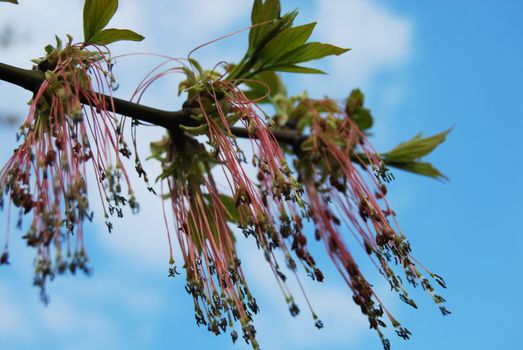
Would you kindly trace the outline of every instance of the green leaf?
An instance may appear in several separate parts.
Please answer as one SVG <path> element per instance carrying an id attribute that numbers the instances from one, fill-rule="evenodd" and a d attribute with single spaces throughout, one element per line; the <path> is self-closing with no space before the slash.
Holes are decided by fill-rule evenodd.
<path id="1" fill-rule="evenodd" d="M 268 70 L 273 71 L 288 72 L 297 73 L 318 74 L 327 74 L 327 73 L 318 69 L 293 65 L 279 65 L 275 66 L 272 66 L 265 69 Z"/>
<path id="2" fill-rule="evenodd" d="M 382 155 L 383 159 L 387 165 L 408 171 L 414 173 L 438 179 L 449 179 L 429 163 L 421 162 L 417 160 L 432 152 L 436 147 L 445 141 L 447 136 L 451 129 L 445 131 L 429 137 L 423 138 L 420 133 L 407 142 L 402 143 L 392 150 Z"/>
<path id="3" fill-rule="evenodd" d="M 6 2 L 14 4 L 19 4 L 17 0 L 0 0 L 0 2 Z"/>
<path id="4" fill-rule="evenodd" d="M 85 3 L 83 12 L 84 38 L 85 42 L 90 42 L 93 37 L 104 29 L 114 15 L 118 7 L 118 0 L 86 0 Z"/>
<path id="5" fill-rule="evenodd" d="M 293 64 L 305 62 L 322 58 L 328 56 L 335 55 L 339 55 L 344 53 L 350 50 L 350 49 L 341 48 L 333 45 L 316 42 L 312 42 L 301 46 L 300 47 L 289 52 L 285 55 L 279 58 L 279 64 Z"/>
<path id="6" fill-rule="evenodd" d="M 279 0 L 268 0 L 264 1 L 260 0 L 255 0 L 253 6 L 251 17 L 252 26 L 254 25 L 269 21 L 276 20 L 280 18 L 281 5 Z M 269 23 L 253 27 L 249 33 L 249 50 L 254 50 L 267 34 L 275 28 L 279 24 L 275 21 L 275 23 Z"/>
<path id="7" fill-rule="evenodd" d="M 270 102 L 268 98 L 267 97 L 270 97 L 269 92 L 265 86 L 260 83 L 249 83 L 248 86 L 249 86 L 249 90 L 244 90 L 243 92 L 247 99 L 252 100 L 257 100 L 266 95 L 268 96 L 263 99 L 258 102 L 259 103 L 266 103 Z"/>
<path id="8" fill-rule="evenodd" d="M 451 129 L 423 139 L 420 133 L 410 140 L 399 145 L 392 150 L 382 155 L 387 162 L 398 162 L 400 163 L 413 161 L 429 154 L 439 145 L 444 142 Z"/>
<path id="9" fill-rule="evenodd" d="M 260 57 L 260 53 L 268 42 L 275 37 L 278 33 L 287 28 L 291 27 L 294 20 L 298 13 L 296 10 L 286 14 L 282 17 L 276 17 L 268 22 L 261 22 L 260 26 L 256 26 L 251 29 L 249 39 L 249 48 L 239 64 L 229 73 L 228 79 L 239 79 L 252 76 L 262 71 L 258 69 L 254 72 L 250 72 L 255 66 L 259 67 L 261 66 Z M 259 32 L 253 40 L 252 34 L 258 32 Z M 263 28 L 263 31 L 259 31 Z"/>
<path id="10" fill-rule="evenodd" d="M 279 58 L 292 51 L 304 45 L 310 36 L 316 24 L 315 22 L 305 25 L 284 29 L 268 42 L 261 52 L 260 59 L 263 65 L 270 65 L 271 63 L 278 62 Z"/>
<path id="11" fill-rule="evenodd" d="M 387 165 L 417 174 L 434 178 L 439 179 L 443 179 L 448 180 L 448 178 L 444 175 L 437 169 L 433 167 L 430 163 L 420 162 L 393 163 L 387 162 Z"/>
<path id="12" fill-rule="evenodd" d="M 300 73 L 325 74 L 316 69 L 298 66 L 298 64 L 331 55 L 339 55 L 349 50 L 328 44 L 316 43 L 306 43 L 311 35 L 316 23 L 311 23 L 304 25 L 292 27 L 295 18 L 298 12 L 295 10 L 280 17 L 281 7 L 279 0 L 255 0 L 253 6 L 251 17 L 252 25 L 249 34 L 249 46 L 247 52 L 241 61 L 229 74 L 228 79 L 238 79 L 255 76 L 263 71 L 282 71 Z"/>
<path id="13" fill-rule="evenodd" d="M 100 45 L 107 45 L 119 41 L 127 40 L 130 41 L 141 41 L 145 38 L 142 35 L 138 34 L 133 31 L 125 29 L 114 29 L 106 29 L 99 32 L 92 37 L 88 42 L 93 44 Z"/>

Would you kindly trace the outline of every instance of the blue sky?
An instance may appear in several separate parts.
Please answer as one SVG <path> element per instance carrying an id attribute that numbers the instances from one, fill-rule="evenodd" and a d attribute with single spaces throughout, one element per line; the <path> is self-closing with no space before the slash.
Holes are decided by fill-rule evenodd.
<path id="1" fill-rule="evenodd" d="M 319 21 L 314 38 L 354 49 L 346 55 L 314 64 L 332 73 L 328 76 L 286 77 L 292 92 L 309 91 L 312 96 L 328 95 L 343 98 L 353 87 L 362 87 L 376 120 L 374 144 L 383 151 L 421 131 L 428 135 L 454 126 L 447 142 L 428 159 L 452 180 L 443 183 L 395 171 L 396 180 L 390 187 L 390 199 L 417 257 L 433 270 L 445 277 L 449 288 L 443 293 L 453 314 L 444 318 L 423 293 L 414 291 L 420 309 L 410 310 L 377 281 L 376 287 L 396 315 L 414 335 L 406 342 L 389 333 L 393 349 L 517 349 L 523 328 L 520 273 L 523 263 L 520 250 L 523 245 L 523 208 L 519 197 L 523 192 L 520 134 L 523 130 L 523 48 L 521 44 L 523 3 L 519 1 L 449 1 L 417 2 L 365 0 L 341 1 L 303 1 L 299 22 Z M 114 233 L 108 235 L 101 220 L 88 226 L 88 247 L 94 271 L 93 277 L 57 278 L 50 287 L 51 303 L 47 308 L 39 302 L 37 291 L 31 285 L 32 253 L 23 246 L 20 233 L 14 230 L 11 253 L 12 266 L 0 270 L 0 347 L 7 349 L 162 349 L 169 347 L 201 349 L 248 349 L 244 344 L 231 345 L 229 337 L 217 337 L 195 326 L 190 299 L 183 289 L 183 278 L 166 278 L 167 254 L 165 235 L 158 202 L 143 190 L 141 215 L 116 222 Z M 379 342 L 351 302 L 349 289 L 328 269 L 326 283 L 306 286 L 326 327 L 318 332 L 304 313 L 293 320 L 266 269 L 250 242 L 239 242 L 262 311 L 256 321 L 263 349 L 380 349 Z M 237 0 L 211 1 L 128 1 L 123 2 L 113 24 L 132 28 L 148 37 L 143 44 L 115 44 L 113 54 L 144 51 L 183 56 L 196 45 L 248 25 L 250 2 Z M 57 34 L 71 33 L 80 39 L 81 1 L 22 0 L 19 7 L 3 4 L 0 14 L 0 26 L 12 26 L 19 40 L 8 50 L 0 48 L 0 61 L 28 67 L 30 59 L 41 55 L 42 49 Z M 128 97 L 133 88 L 157 61 L 134 57 L 117 61 L 121 97 Z M 243 34 L 198 51 L 197 57 L 210 66 L 220 60 L 238 60 L 246 43 Z M 160 108 L 178 109 L 180 102 L 175 96 L 176 78 L 160 81 L 144 101 Z M 7 113 L 23 115 L 29 94 L 8 84 L 0 83 L 0 109 Z M 0 134 L 4 142 L 0 157 L 3 162 L 15 146 L 14 130 L 3 127 Z M 148 128 L 141 136 L 144 147 L 162 133 L 159 129 Z M 293 10 L 297 2 L 283 1 L 284 8 Z"/>

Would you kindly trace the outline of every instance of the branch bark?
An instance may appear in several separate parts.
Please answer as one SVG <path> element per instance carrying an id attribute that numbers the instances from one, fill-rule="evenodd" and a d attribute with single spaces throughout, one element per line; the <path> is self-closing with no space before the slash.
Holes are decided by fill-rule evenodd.
<path id="1" fill-rule="evenodd" d="M 190 109 L 186 108 L 178 111 L 168 111 L 162 110 L 113 97 L 114 111 L 112 108 L 111 103 L 107 103 L 108 109 L 115 113 L 141 121 L 146 122 L 169 129 L 182 125 L 189 126 L 195 126 L 195 121 L 190 116 Z M 6 64 L 0 62 L 0 79 L 23 88 L 32 92 L 36 92 L 45 80 L 45 76 L 41 71 L 24 69 Z M 272 130 L 273 134 L 279 142 L 295 146 L 300 144 L 303 138 L 299 133 L 291 130 Z M 249 137 L 248 131 L 244 128 L 234 127 L 231 130 L 235 136 L 244 138 Z M 110 97 L 106 95 L 101 95 L 102 98 L 109 102 Z M 81 101 L 82 103 L 87 104 L 87 101 Z"/>

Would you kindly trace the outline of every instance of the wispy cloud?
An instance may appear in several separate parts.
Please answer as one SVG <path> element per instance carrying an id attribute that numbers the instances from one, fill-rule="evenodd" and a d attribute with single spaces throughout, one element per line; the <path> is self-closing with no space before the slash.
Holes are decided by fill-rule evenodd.
<path id="1" fill-rule="evenodd" d="M 355 86 L 368 87 L 379 74 L 391 69 L 396 69 L 407 63 L 412 53 L 413 24 L 409 18 L 400 16 L 374 1 L 362 0 L 327 0 L 316 2 L 317 40 L 333 43 L 339 46 L 353 49 L 342 56 L 326 59 L 322 64 L 330 75 L 328 78 L 317 76 L 302 77 L 300 80 L 307 89 L 316 94 L 328 94 L 334 96 L 346 95 L 348 87 Z M 329 83 L 324 83 L 327 78 Z"/>

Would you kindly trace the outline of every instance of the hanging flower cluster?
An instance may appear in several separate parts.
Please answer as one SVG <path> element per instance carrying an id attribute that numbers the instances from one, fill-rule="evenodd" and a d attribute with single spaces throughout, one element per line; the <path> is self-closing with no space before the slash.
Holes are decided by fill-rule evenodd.
<path id="1" fill-rule="evenodd" d="M 281 248 L 285 254 L 286 264 L 295 270 L 296 264 L 290 251 L 300 249 L 300 258 L 319 275 L 321 274 L 303 245 L 305 237 L 301 232 L 300 211 L 305 213 L 305 206 L 301 197 L 304 192 L 291 173 L 278 143 L 259 115 L 256 104 L 246 98 L 243 92 L 233 84 L 217 78 L 205 80 L 214 74 L 206 71 L 199 77 L 189 72 L 188 79 L 181 84 L 189 87 L 190 97 L 186 106 L 194 112 L 193 119 L 202 123 L 196 127 L 182 126 L 173 130 L 162 140 L 151 145 L 153 157 L 161 161 L 164 171 L 160 178 L 166 182 L 178 233 L 178 240 L 182 249 L 187 278 L 186 290 L 193 296 L 195 303 L 195 317 L 198 324 L 206 325 L 209 330 L 217 334 L 225 331 L 228 326 L 232 328 L 231 336 L 234 341 L 238 338 L 238 331 L 234 329 L 234 321 L 239 321 L 243 338 L 258 349 L 251 315 L 259 310 L 256 302 L 248 288 L 234 244 L 235 240 L 228 224 L 233 223 L 240 228 L 246 237 L 253 236 L 285 293 L 292 313 L 297 313 L 297 307 L 285 283 L 285 277 L 274 253 L 275 248 Z M 243 124 L 253 147 L 257 151 L 252 160 L 258 170 L 260 183 L 264 183 L 263 188 L 250 179 L 245 169 L 246 157 L 238 145 L 230 127 L 236 122 Z M 219 191 L 213 170 L 222 170 L 220 178 L 226 182 L 227 191 Z M 191 135 L 207 135 L 208 148 Z M 175 267 L 170 267 L 170 274 L 175 275 Z"/>
<path id="2" fill-rule="evenodd" d="M 161 176 L 168 188 L 168 192 L 162 196 L 169 198 L 176 225 L 178 242 L 182 251 L 187 278 L 186 290 L 194 299 L 195 316 L 197 324 L 206 326 L 211 332 L 218 334 L 225 331 L 228 326 L 232 327 L 234 321 L 240 321 L 245 339 L 255 344 L 254 329 L 250 323 L 252 313 L 256 313 L 258 309 L 246 283 L 234 245 L 235 239 L 227 222 L 237 218 L 238 213 L 231 198 L 219 194 L 211 169 L 217 162 L 202 145 L 192 137 L 179 132 L 173 132 L 162 140 L 152 144 L 152 152 L 154 157 L 162 162 L 163 172 Z M 171 237 L 168 229 L 170 252 L 170 277 L 177 274 L 173 256 Z M 234 341 L 238 336 L 237 331 L 230 333 Z"/>
<path id="3" fill-rule="evenodd" d="M 400 295 L 401 300 L 416 308 L 416 305 L 402 286 L 401 279 L 390 264 L 392 260 L 403 269 L 409 283 L 414 286 L 421 284 L 426 291 L 430 293 L 444 314 L 449 312 L 441 305 L 445 300 L 435 293 L 430 281 L 419 271 L 420 267 L 441 286 L 445 287 L 443 280 L 438 276 L 425 269 L 411 254 L 410 244 L 398 225 L 395 216 L 386 199 L 387 189 L 386 184 L 393 179 L 381 158 L 349 115 L 353 100 L 349 99 L 345 114 L 337 107 L 335 102 L 329 99 L 315 100 L 304 98 L 298 107 L 307 111 L 308 119 L 306 123 L 310 128 L 310 134 L 301 146 L 301 150 L 295 163 L 300 179 L 304 184 L 310 209 L 310 215 L 316 227 L 315 234 L 316 239 L 323 242 L 330 258 L 353 292 L 354 301 L 368 318 L 371 327 L 378 332 L 385 346 L 390 345 L 379 328 L 387 326 L 381 319 L 385 312 L 400 337 L 407 339 L 411 333 L 397 322 L 382 304 L 366 279 L 362 274 L 348 248 L 342 232 L 350 232 L 365 250 L 382 275 L 386 277 L 392 289 Z"/>
<path id="4" fill-rule="evenodd" d="M 111 93 L 114 83 L 110 58 L 93 45 L 94 52 L 86 50 L 84 45 L 73 44 L 70 36 L 65 48 L 58 37 L 56 47 L 46 46 L 46 56 L 35 61 L 37 69 L 45 73 L 46 80 L 31 99 L 29 112 L 17 136 L 22 142 L 0 172 L 0 190 L 8 195 L 7 204 L 20 209 L 19 227 L 22 223 L 22 215 L 29 214 L 32 218 L 24 238 L 28 245 L 36 249 L 35 274 L 34 285 L 41 287 L 41 296 L 46 301 L 45 286 L 46 280 L 68 270 L 73 273 L 77 270 L 89 272 L 82 225 L 85 220 L 91 220 L 93 215 L 89 205 L 87 182 L 87 169 L 91 167 L 95 176 L 105 218 L 114 213 L 121 218 L 123 214 L 122 207 L 127 204 L 134 210 L 138 209 L 126 172 L 122 165 L 121 156 L 128 157 L 130 153 L 120 133 L 118 123 L 113 113 L 114 107 L 112 100 L 107 100 L 100 94 Z M 7 263 L 7 241 L 3 262 Z M 107 220 L 108 229 L 113 225 Z"/>

